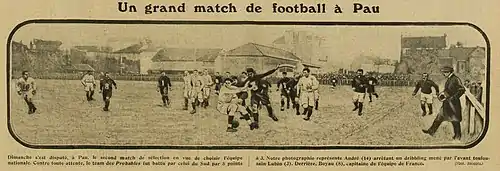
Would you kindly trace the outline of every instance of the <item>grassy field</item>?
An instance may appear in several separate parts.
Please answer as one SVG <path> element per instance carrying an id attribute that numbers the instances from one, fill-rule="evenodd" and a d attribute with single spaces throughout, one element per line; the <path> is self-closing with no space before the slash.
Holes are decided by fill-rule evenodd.
<path id="1" fill-rule="evenodd" d="M 412 87 L 378 87 L 377 90 L 381 96 L 372 103 L 365 103 L 364 115 L 360 117 L 352 111 L 351 92 L 350 87 L 339 87 L 333 90 L 325 86 L 321 87 L 320 111 L 314 111 L 311 121 L 305 121 L 291 110 L 279 111 L 279 92 L 272 92 L 271 98 L 274 110 L 280 120 L 276 123 L 270 119 L 264 109 L 261 112 L 261 129 L 251 131 L 243 121 L 237 133 L 225 133 L 227 117 L 215 111 L 216 97 L 212 96 L 210 107 L 192 115 L 182 109 L 182 92 L 179 83 L 175 83 L 170 97 L 173 101 L 170 108 L 162 107 L 160 95 L 156 90 L 154 82 L 117 81 L 118 89 L 114 91 L 109 113 L 102 111 L 103 104 L 100 93 L 95 95 L 96 101 L 86 102 L 85 93 L 79 81 L 47 80 L 37 80 L 39 90 L 34 99 L 39 111 L 33 115 L 28 115 L 24 101 L 14 93 L 11 100 L 11 125 L 17 137 L 27 143 L 35 145 L 221 145 L 445 145 L 451 143 L 452 131 L 451 124 L 444 122 L 434 137 L 422 133 L 421 129 L 429 127 L 435 115 L 422 117 L 419 105 L 418 97 L 411 97 Z M 435 111 L 439 107 L 436 100 Z"/>

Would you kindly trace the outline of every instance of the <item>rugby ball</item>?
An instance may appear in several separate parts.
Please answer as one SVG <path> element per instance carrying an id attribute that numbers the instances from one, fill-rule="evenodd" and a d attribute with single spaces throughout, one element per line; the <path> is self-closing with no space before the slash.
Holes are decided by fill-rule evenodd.
<path id="1" fill-rule="evenodd" d="M 233 120 L 231 124 L 232 124 L 232 128 L 238 128 L 240 124 L 239 123 L 237 120 Z"/>

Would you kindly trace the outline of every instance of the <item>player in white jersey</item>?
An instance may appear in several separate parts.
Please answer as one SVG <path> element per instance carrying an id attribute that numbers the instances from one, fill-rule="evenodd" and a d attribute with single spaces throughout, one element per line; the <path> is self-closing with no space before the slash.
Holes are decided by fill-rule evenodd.
<path id="1" fill-rule="evenodd" d="M 251 120 L 248 112 L 244 106 L 242 106 L 242 100 L 238 98 L 237 93 L 243 92 L 247 91 L 248 85 L 248 81 L 245 86 L 241 87 L 237 87 L 232 85 L 232 81 L 229 77 L 224 80 L 224 84 L 221 88 L 219 94 L 219 99 L 217 107 L 218 111 L 223 114 L 228 115 L 228 123 L 227 132 L 236 132 L 237 130 L 233 126 L 233 122 L 235 113 L 240 113 L 243 119 L 245 119 L 250 127 L 250 131 L 256 128 L 256 123 Z"/>
<path id="2" fill-rule="evenodd" d="M 204 69 L 204 70 L 201 76 L 201 80 L 203 81 L 204 86 L 202 90 L 203 92 L 203 100 L 202 107 L 206 108 L 209 104 L 209 100 L 211 91 L 211 87 L 212 87 L 214 83 L 211 76 L 209 74 L 207 69 Z"/>
<path id="3" fill-rule="evenodd" d="M 185 71 L 184 73 L 183 82 L 183 91 L 184 105 L 183 110 L 187 110 L 188 109 L 188 105 L 191 91 L 192 87 L 191 75 L 190 75 L 189 71 Z"/>
<path id="4" fill-rule="evenodd" d="M 28 106 L 28 114 L 32 114 L 35 113 L 36 109 L 37 109 L 33 103 L 32 98 L 33 100 L 33 97 L 36 93 L 36 89 L 35 80 L 31 77 L 30 77 L 28 72 L 27 71 L 23 71 L 22 73 L 22 77 L 17 80 L 16 85 L 18 95 L 22 96 Z"/>
<path id="5" fill-rule="evenodd" d="M 192 105 L 192 111 L 189 113 L 193 114 L 196 113 L 196 106 L 199 106 L 202 102 L 203 104 L 203 89 L 205 86 L 197 70 L 194 70 L 193 74 L 191 76 L 191 82 L 192 88 L 190 92 L 190 97 Z"/>
<path id="6" fill-rule="evenodd" d="M 95 99 L 93 97 L 96 85 L 96 81 L 92 73 L 92 71 L 88 71 L 83 77 L 81 81 L 81 82 L 84 87 L 84 89 L 86 93 L 86 97 L 87 101 L 91 101 Z"/>
<path id="7" fill-rule="evenodd" d="M 299 80 L 298 84 L 297 85 L 298 92 L 297 94 L 299 98 L 300 103 L 304 109 L 304 113 L 302 113 L 308 115 L 303 119 L 306 120 L 310 120 L 310 118 L 312 114 L 313 107 L 315 103 L 316 98 L 315 97 L 315 91 L 318 90 L 319 86 L 319 81 L 312 75 L 310 75 L 310 69 L 306 68 L 304 69 L 303 70 L 303 75 Z"/>

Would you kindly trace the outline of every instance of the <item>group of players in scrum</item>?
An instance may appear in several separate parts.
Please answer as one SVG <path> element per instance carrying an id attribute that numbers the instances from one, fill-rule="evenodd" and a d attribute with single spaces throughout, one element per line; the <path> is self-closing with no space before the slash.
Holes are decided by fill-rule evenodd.
<path id="1" fill-rule="evenodd" d="M 197 113 L 197 107 L 205 108 L 209 106 L 209 101 L 212 87 L 215 83 L 215 92 L 218 96 L 218 103 L 216 108 L 219 112 L 228 116 L 227 132 L 235 132 L 237 125 L 234 124 L 236 114 L 240 114 L 242 119 L 246 120 L 251 130 L 259 128 L 259 110 L 263 107 L 267 108 L 268 116 L 275 121 L 279 120 L 273 111 L 269 95 L 269 91 L 271 84 L 264 78 L 274 73 L 279 69 L 283 67 L 289 67 L 289 65 L 279 65 L 275 68 L 262 74 L 257 74 L 253 68 L 247 68 L 242 74 L 240 78 L 236 77 L 226 77 L 218 76 L 214 79 L 209 75 L 207 70 L 200 72 L 194 70 L 193 72 L 185 71 L 183 79 L 183 90 L 184 104 L 183 109 L 186 110 L 191 106 L 191 114 Z M 319 82 L 315 76 L 310 74 L 310 69 L 306 68 L 301 73 L 295 72 L 293 77 L 288 77 L 286 72 L 282 73 L 283 77 L 278 81 L 278 89 L 281 93 L 281 111 L 285 111 L 285 103 L 288 110 L 291 102 L 296 115 L 301 115 L 300 108 L 303 108 L 304 121 L 309 121 L 313 113 L 313 109 L 318 110 L 319 100 Z M 353 111 L 358 111 L 358 115 L 362 116 L 363 104 L 366 92 L 372 101 L 371 94 L 378 98 L 374 87 L 378 81 L 373 77 L 366 78 L 363 74 L 363 70 L 359 69 L 356 76 L 352 82 L 352 86 L 354 93 L 353 101 L 355 107 Z M 35 113 L 36 109 L 32 101 L 32 97 L 36 92 L 36 88 L 34 79 L 30 77 L 27 71 L 23 71 L 23 75 L 17 82 L 18 94 L 23 96 L 29 108 L 29 114 Z M 103 110 L 108 112 L 113 89 L 117 89 L 117 83 L 106 73 L 101 73 L 99 90 L 102 95 L 104 103 Z M 170 102 L 168 94 L 172 87 L 170 79 L 164 71 L 158 80 L 158 87 L 157 91 L 160 92 L 164 106 L 168 106 Z M 96 81 L 91 71 L 83 76 L 81 82 L 86 92 L 87 101 L 94 101 L 93 97 L 96 86 Z M 250 105 L 246 102 L 249 97 Z"/>

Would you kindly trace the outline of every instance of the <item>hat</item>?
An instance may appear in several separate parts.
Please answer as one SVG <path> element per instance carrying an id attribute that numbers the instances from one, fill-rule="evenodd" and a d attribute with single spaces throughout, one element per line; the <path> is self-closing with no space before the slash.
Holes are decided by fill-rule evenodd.
<path id="1" fill-rule="evenodd" d="M 252 68 L 247 68 L 246 71 L 248 73 L 255 73 L 255 70 Z"/>
<path id="2" fill-rule="evenodd" d="M 441 68 L 441 72 L 453 72 L 454 71 L 452 67 L 446 66 L 445 66 Z"/>

